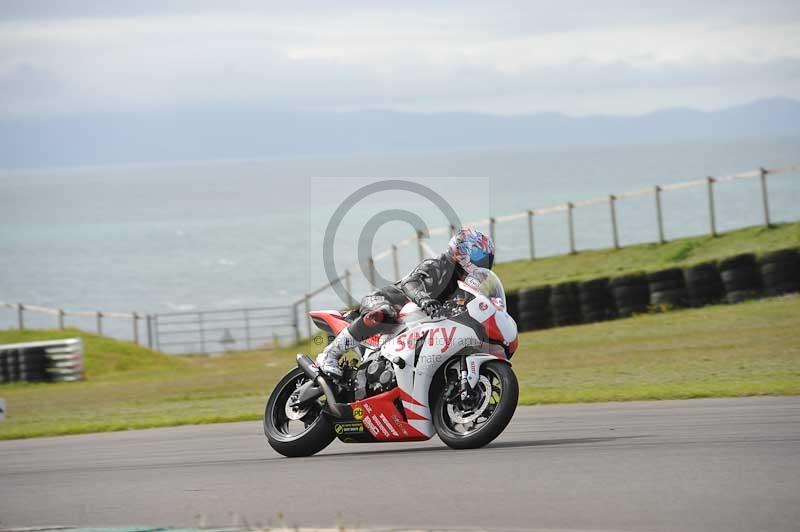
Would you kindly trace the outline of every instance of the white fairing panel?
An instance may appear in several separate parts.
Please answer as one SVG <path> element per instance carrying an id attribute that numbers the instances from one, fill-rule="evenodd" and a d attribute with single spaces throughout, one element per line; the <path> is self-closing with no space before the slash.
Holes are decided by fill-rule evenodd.
<path id="1" fill-rule="evenodd" d="M 433 377 L 437 371 L 451 356 L 467 346 L 476 346 L 481 344 L 473 329 L 447 319 L 442 321 L 421 323 L 400 334 L 382 346 L 382 355 L 390 360 L 399 357 L 406 363 L 402 369 L 395 365 L 396 378 L 399 387 L 414 399 L 416 404 L 404 400 L 402 406 L 427 419 L 411 421 L 412 426 L 429 436 L 433 435 L 435 431 L 432 422 L 428 394 Z M 420 342 L 421 350 L 414 366 L 417 342 Z"/>

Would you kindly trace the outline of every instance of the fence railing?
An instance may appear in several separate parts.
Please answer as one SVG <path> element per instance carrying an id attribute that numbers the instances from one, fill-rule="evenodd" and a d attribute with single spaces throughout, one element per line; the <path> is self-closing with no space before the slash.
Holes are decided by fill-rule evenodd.
<path id="1" fill-rule="evenodd" d="M 209 354 L 274 346 L 299 341 L 298 323 L 291 313 L 292 307 L 285 306 L 154 314 L 127 313 L 94 311 L 72 311 L 19 303 L 13 304 L 0 302 L 0 308 L 11 309 L 16 315 L 16 325 L 19 330 L 25 330 L 29 313 L 52 316 L 52 325 L 60 330 L 75 325 L 76 318 L 82 318 L 81 328 L 95 332 L 99 335 L 118 336 L 119 326 L 110 330 L 108 320 L 115 320 L 132 333 L 127 339 L 132 339 L 134 343 L 173 354 Z M 93 322 L 91 327 L 86 326 L 86 318 Z"/>
<path id="2" fill-rule="evenodd" d="M 25 329 L 26 313 L 39 313 L 53 316 L 53 324 L 62 330 L 70 317 L 93 321 L 91 329 L 102 335 L 108 319 L 120 322 L 131 332 L 134 343 L 173 353 L 211 353 L 254 348 L 292 341 L 299 342 L 304 333 L 309 337 L 314 333 L 308 312 L 312 309 L 312 299 L 341 283 L 349 295 L 352 291 L 353 273 L 357 269 L 365 270 L 368 283 L 374 287 L 377 276 L 376 263 L 389 259 L 395 280 L 401 277 L 399 250 L 414 245 L 420 261 L 433 253 L 425 240 L 431 236 L 453 234 L 456 228 L 443 226 L 430 229 L 428 234 L 419 233 L 392 245 L 385 251 L 368 258 L 366 262 L 344 271 L 341 276 L 311 291 L 287 306 L 150 314 L 91 311 L 71 311 L 18 303 L 0 303 L 0 307 L 15 310 L 18 329 Z M 758 179 L 760 183 L 760 201 L 764 225 L 769 226 L 771 222 L 768 182 L 768 175 L 800 171 L 800 164 L 781 168 L 763 168 L 729 176 L 711 177 L 615 194 L 489 218 L 464 224 L 475 227 L 486 227 L 499 250 L 505 243 L 498 239 L 496 228 L 500 224 L 526 220 L 528 259 L 537 259 L 536 220 L 542 216 L 563 213 L 566 218 L 566 242 L 570 253 L 577 252 L 574 210 L 586 207 L 607 205 L 610 225 L 609 243 L 615 248 L 622 247 L 616 206 L 623 200 L 652 195 L 656 230 L 651 241 L 666 242 L 662 198 L 665 193 L 705 186 L 707 199 L 708 234 L 717 235 L 715 188 L 720 183 L 748 179 Z"/>
<path id="3" fill-rule="evenodd" d="M 141 340 L 142 334 L 146 334 L 145 338 L 150 338 L 149 322 L 150 316 L 146 314 L 140 314 L 136 312 L 127 313 L 96 311 L 72 311 L 20 303 L 15 304 L 0 302 L 0 308 L 12 309 L 16 314 L 17 328 L 21 330 L 26 329 L 26 313 L 35 313 L 53 316 L 53 325 L 60 329 L 68 328 L 67 318 L 89 318 L 95 323 L 94 330 L 100 335 L 104 335 L 104 326 L 105 320 L 122 320 L 128 322 L 132 332 L 133 341 L 138 344 L 143 345 Z M 147 329 L 143 331 L 139 322 L 145 322 Z"/>
<path id="4" fill-rule="evenodd" d="M 502 240 L 498 242 L 496 227 L 500 224 L 523 220 L 527 221 L 527 235 L 528 259 L 537 259 L 535 220 L 542 216 L 564 212 L 567 227 L 566 236 L 569 253 L 577 253 L 574 211 L 581 208 L 607 204 L 610 224 L 609 242 L 616 249 L 621 248 L 617 210 L 617 204 L 622 200 L 652 195 L 654 202 L 654 214 L 657 230 L 652 241 L 666 242 L 662 197 L 664 193 L 698 187 L 706 187 L 708 214 L 708 233 L 717 236 L 715 189 L 716 184 L 746 179 L 760 179 L 761 208 L 763 212 L 763 224 L 769 226 L 771 222 L 768 188 L 768 175 L 800 171 L 800 164 L 778 168 L 761 168 L 737 174 L 717 177 L 709 176 L 701 179 L 652 187 L 541 208 L 532 208 L 521 212 L 469 222 L 463 225 L 475 227 L 488 227 L 488 231 L 498 250 L 503 244 Z M 383 252 L 370 257 L 364 262 L 348 269 L 338 278 L 309 292 L 292 304 L 297 323 L 305 321 L 305 331 L 312 336 L 312 325 L 308 313 L 312 307 L 311 299 L 341 283 L 345 286 L 347 293 L 351 293 L 352 271 L 364 270 L 371 287 L 375 287 L 376 263 L 390 258 L 395 280 L 401 277 L 398 256 L 398 250 L 415 244 L 420 261 L 433 253 L 424 241 L 431 236 L 439 234 L 454 234 L 456 228 L 452 226 L 442 226 L 430 229 L 427 234 L 419 233 L 394 244 Z M 298 315 L 302 310 L 307 318 L 302 320 Z"/>
<path id="5" fill-rule="evenodd" d="M 267 307 L 188 312 L 179 312 L 151 315 L 150 320 L 154 348 L 165 352 L 182 353 L 218 353 L 226 351 L 236 351 L 278 346 L 282 343 L 290 343 L 299 341 L 298 326 L 288 306 Z"/>

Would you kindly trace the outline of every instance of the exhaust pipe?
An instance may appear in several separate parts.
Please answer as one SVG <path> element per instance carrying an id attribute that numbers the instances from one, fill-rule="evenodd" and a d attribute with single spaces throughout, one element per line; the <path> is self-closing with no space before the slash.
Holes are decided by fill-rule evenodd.
<path id="1" fill-rule="evenodd" d="M 298 365 L 308 377 L 317 383 L 322 390 L 325 396 L 328 409 L 334 417 L 341 417 L 342 414 L 337 404 L 332 390 L 329 384 L 316 365 L 309 357 L 301 353 L 296 356 Z"/>

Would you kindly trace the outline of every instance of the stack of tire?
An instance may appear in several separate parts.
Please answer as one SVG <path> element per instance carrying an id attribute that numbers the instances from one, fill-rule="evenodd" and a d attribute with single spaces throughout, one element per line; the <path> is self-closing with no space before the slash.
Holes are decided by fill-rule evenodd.
<path id="1" fill-rule="evenodd" d="M 47 376 L 46 369 L 46 358 L 43 352 L 29 352 L 24 349 L 11 347 L 7 349 L 0 349 L 0 383 L 19 382 L 38 382 L 45 381 Z"/>
<path id="2" fill-rule="evenodd" d="M 689 306 L 696 307 L 717 303 L 721 301 L 724 297 L 724 290 L 717 264 L 713 262 L 706 262 L 687 268 L 684 272 Z"/>
<path id="3" fill-rule="evenodd" d="M 566 282 L 552 286 L 550 297 L 550 306 L 553 324 L 557 326 L 571 325 L 581 323 L 582 319 L 580 309 L 580 302 L 578 294 L 578 283 L 574 282 Z"/>
<path id="4" fill-rule="evenodd" d="M 754 254 L 748 253 L 733 256 L 722 260 L 718 263 L 718 267 L 728 303 L 736 303 L 757 297 L 761 294 L 761 282 L 759 269 Z"/>
<path id="5" fill-rule="evenodd" d="M 619 317 L 628 317 L 638 313 L 646 312 L 648 309 L 650 298 L 647 275 L 637 273 L 622 276 L 612 279 L 609 283 L 609 289 L 616 308 L 616 312 Z"/>
<path id="6" fill-rule="evenodd" d="M 517 323 L 520 331 L 527 331 L 547 328 L 552 326 L 552 317 L 550 307 L 550 302 L 551 288 L 548 286 L 522 289 L 518 293 L 517 300 L 518 316 Z"/>
<path id="7" fill-rule="evenodd" d="M 765 294 L 769 296 L 775 296 L 800 291 L 800 252 L 796 249 L 786 249 L 765 254 L 758 259 L 757 263 Z"/>
<path id="8" fill-rule="evenodd" d="M 686 306 L 688 302 L 688 296 L 683 271 L 678 268 L 671 268 L 669 269 L 653 272 L 647 275 L 649 294 L 649 302 L 652 307 L 658 310 L 667 310 L 673 308 L 677 308 Z"/>
<path id="9" fill-rule="evenodd" d="M 578 295 L 580 306 L 580 313 L 584 323 L 589 323 L 603 321 L 616 317 L 616 311 L 614 303 L 609 291 L 609 282 L 608 278 L 601 278 L 578 283 Z"/>
<path id="10" fill-rule="evenodd" d="M 0 382 L 62 382 L 82 380 L 84 376 L 83 351 L 83 343 L 79 337 L 61 340 L 0 345 Z"/>
<path id="11" fill-rule="evenodd" d="M 507 292 L 506 295 L 506 301 L 507 311 L 511 317 L 515 320 L 515 322 L 519 323 L 519 292 Z"/>

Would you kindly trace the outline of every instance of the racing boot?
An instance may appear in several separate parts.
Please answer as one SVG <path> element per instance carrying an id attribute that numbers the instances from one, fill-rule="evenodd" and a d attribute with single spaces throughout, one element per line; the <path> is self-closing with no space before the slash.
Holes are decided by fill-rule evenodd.
<path id="1" fill-rule="evenodd" d="M 353 337 L 348 328 L 344 328 L 328 346 L 317 356 L 316 363 L 322 372 L 328 376 L 337 378 L 342 376 L 342 370 L 339 364 L 339 360 L 344 353 L 358 345 L 358 341 Z"/>

